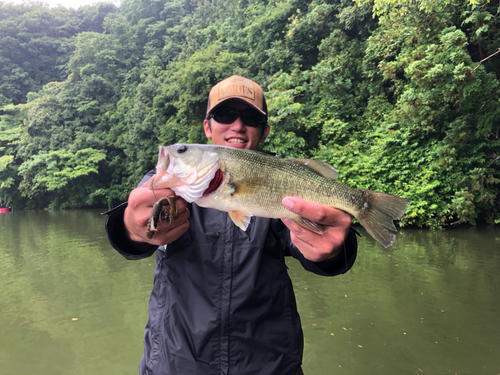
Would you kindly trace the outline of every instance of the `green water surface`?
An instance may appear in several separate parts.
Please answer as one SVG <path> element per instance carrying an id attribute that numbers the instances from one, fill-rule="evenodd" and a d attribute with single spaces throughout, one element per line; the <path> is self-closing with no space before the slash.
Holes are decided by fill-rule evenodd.
<path id="1" fill-rule="evenodd" d="M 304 370 L 306 375 L 364 374 L 451 374 L 500 375 L 500 230 L 499 226 L 486 228 L 459 228 L 443 231 L 402 229 L 394 246 L 386 250 L 361 231 L 358 259 L 350 273 L 333 278 L 320 277 L 304 271 L 294 259 L 288 259 L 287 263 L 295 288 L 305 336 Z M 138 374 L 138 363 L 142 354 L 143 331 L 147 320 L 147 304 L 153 281 L 154 258 L 128 262 L 109 246 L 103 228 L 104 219 L 97 210 L 20 212 L 0 215 L 0 375 L 27 375 L 115 375 Z"/>

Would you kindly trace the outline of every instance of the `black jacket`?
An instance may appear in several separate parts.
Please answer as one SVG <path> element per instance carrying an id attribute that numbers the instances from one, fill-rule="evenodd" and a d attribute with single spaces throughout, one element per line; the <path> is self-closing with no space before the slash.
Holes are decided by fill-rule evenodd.
<path id="1" fill-rule="evenodd" d="M 129 260 L 151 256 L 156 250 L 156 264 L 154 284 L 149 304 L 149 319 L 145 332 L 143 357 L 140 363 L 140 374 L 171 375 L 213 375 L 217 374 L 244 375 L 283 375 L 292 374 L 300 368 L 303 348 L 303 335 L 292 286 L 283 257 L 293 255 L 308 270 L 321 275 L 332 276 L 346 272 L 354 263 L 357 247 L 355 235 L 352 229 L 346 242 L 346 258 L 343 253 L 328 265 L 328 270 L 322 265 L 306 260 L 291 242 L 289 231 L 280 220 L 253 217 L 246 233 L 234 225 L 227 213 L 190 204 L 190 229 L 173 243 L 159 248 L 143 244 L 144 253 L 135 253 L 123 237 L 123 204 L 111 211 L 106 222 L 106 228 L 111 245 Z"/>

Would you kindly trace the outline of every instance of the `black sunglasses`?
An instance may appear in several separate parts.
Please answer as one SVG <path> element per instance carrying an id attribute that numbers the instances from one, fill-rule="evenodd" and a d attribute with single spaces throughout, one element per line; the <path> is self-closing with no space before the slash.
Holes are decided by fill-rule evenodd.
<path id="1" fill-rule="evenodd" d="M 239 116 L 244 125 L 252 127 L 256 127 L 266 122 L 266 116 L 261 114 L 255 110 L 250 108 L 242 110 L 237 110 L 231 107 L 227 107 L 223 106 L 216 109 L 211 113 L 207 116 L 207 120 L 213 118 L 217 122 L 223 124 L 232 124 Z"/>

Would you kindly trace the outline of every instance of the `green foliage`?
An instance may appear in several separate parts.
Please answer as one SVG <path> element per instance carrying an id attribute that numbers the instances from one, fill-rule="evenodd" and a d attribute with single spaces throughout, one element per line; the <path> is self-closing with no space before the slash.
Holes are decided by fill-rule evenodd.
<path id="1" fill-rule="evenodd" d="M 420 12 L 429 13 L 440 11 L 442 8 L 454 3 L 454 0 L 441 0 L 437 1 L 415 0 L 362 0 L 355 0 L 358 5 L 373 4 L 373 15 L 380 17 L 383 19 L 390 18 L 396 14 L 403 15 L 408 6 L 412 6 L 417 7 Z M 473 6 L 473 7 L 484 4 L 484 0 L 466 0 L 465 4 Z"/>
<path id="2" fill-rule="evenodd" d="M 73 153 L 63 150 L 52 151 L 48 153 L 39 153 L 23 163 L 19 168 L 19 174 L 24 178 L 19 187 L 22 195 L 32 200 L 32 206 L 37 207 L 47 206 L 51 208 L 66 207 L 75 207 L 94 204 L 95 195 L 91 195 L 99 186 L 97 176 L 99 172 L 99 163 L 105 159 L 106 155 L 101 151 L 88 148 Z"/>
<path id="3" fill-rule="evenodd" d="M 19 125 L 22 121 L 22 117 L 21 111 L 22 105 L 15 106 L 11 104 L 0 108 L 0 113 L 4 113 L 0 117 L 0 200 L 9 205 L 19 204 L 21 200 L 20 193 L 16 187 L 20 180 L 17 169 L 20 162 L 16 157 L 21 137 L 21 130 Z"/>
<path id="4" fill-rule="evenodd" d="M 11 164 L 14 159 L 14 156 L 12 155 L 4 155 L 0 157 L 0 172 L 2 172 L 7 169 L 7 167 Z"/>
<path id="5" fill-rule="evenodd" d="M 352 129 L 356 121 L 335 120 L 332 127 L 324 127 L 324 136 L 320 156 L 338 167 L 345 183 L 404 196 L 413 200 L 402 223 L 435 227 L 452 223 L 475 223 L 479 219 L 493 224 L 498 217 L 499 172 L 493 161 L 499 153 L 498 126 L 499 122 L 498 81 L 493 73 L 487 73 L 482 67 L 472 74 L 473 63 L 469 54 L 466 35 L 454 25 L 446 24 L 445 20 L 429 20 L 425 14 L 409 6 L 403 15 L 382 22 L 380 28 L 367 40 L 366 49 L 365 74 L 378 82 L 383 91 L 377 89 L 371 97 L 363 115 L 364 128 Z M 348 113 L 357 113 L 351 108 Z"/>
<path id="6" fill-rule="evenodd" d="M 215 83 L 233 74 L 244 75 L 262 84 L 267 99 L 271 131 L 262 148 L 285 157 L 310 157 L 331 163 L 339 172 L 340 180 L 348 185 L 392 193 L 413 200 L 400 224 L 436 227 L 462 223 L 500 223 L 500 52 L 498 5 L 489 2 L 444 0 L 438 2 L 323 0 L 238 1 L 124 0 L 120 8 L 103 4 L 73 10 L 51 9 L 36 3 L 26 6 L 0 3 L 0 199 L 9 204 L 27 208 L 80 207 L 99 204 L 111 206 L 127 198 L 129 192 L 147 171 L 155 167 L 158 145 L 179 142 L 207 143 L 201 124 L 205 116 L 207 93 Z"/>
<path id="7" fill-rule="evenodd" d="M 295 77 L 286 73 L 281 73 L 274 76 L 269 84 L 266 96 L 266 100 L 268 107 L 268 122 L 271 127 L 271 130 L 263 146 L 263 150 L 276 153 L 281 157 L 300 157 L 305 155 L 304 149 L 306 142 L 303 138 L 297 135 L 300 130 L 304 104 L 296 101 L 304 91 L 304 87 L 300 85 L 299 80 Z"/>
<path id="8" fill-rule="evenodd" d="M 1 1 L 0 6 L 0 105 L 25 103 L 27 92 L 39 90 L 45 84 L 52 81 L 59 81 L 65 78 L 62 68 L 73 49 L 72 38 L 80 32 L 85 31 L 103 32 L 102 24 L 105 17 L 117 9 L 114 5 L 102 3 L 92 7 L 81 7 L 78 11 L 61 7 L 49 9 L 41 2 L 28 2 L 24 5 L 15 5 Z"/>

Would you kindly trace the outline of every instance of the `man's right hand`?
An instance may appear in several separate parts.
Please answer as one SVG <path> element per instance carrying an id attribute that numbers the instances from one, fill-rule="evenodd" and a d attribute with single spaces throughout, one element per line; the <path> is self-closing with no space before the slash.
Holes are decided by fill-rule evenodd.
<path id="1" fill-rule="evenodd" d="M 170 223 L 164 220 L 160 220 L 156 231 L 152 239 L 148 239 L 146 235 L 148 221 L 151 214 L 152 207 L 156 201 L 162 197 L 169 196 L 173 196 L 176 194 L 170 189 L 154 189 L 154 196 L 152 191 L 149 187 L 149 182 L 145 182 L 142 186 L 135 189 L 130 193 L 128 200 L 128 205 L 124 213 L 124 223 L 128 233 L 129 237 L 132 241 L 147 243 L 160 246 L 161 245 L 169 244 L 177 239 L 186 232 L 190 225 L 188 221 L 190 214 L 185 200 L 179 197 L 175 198 L 179 216 L 177 220 L 170 220 Z M 168 213 L 168 205 L 164 209 Z"/>

